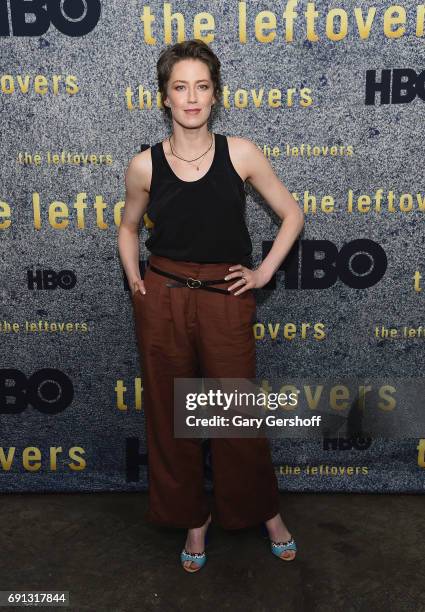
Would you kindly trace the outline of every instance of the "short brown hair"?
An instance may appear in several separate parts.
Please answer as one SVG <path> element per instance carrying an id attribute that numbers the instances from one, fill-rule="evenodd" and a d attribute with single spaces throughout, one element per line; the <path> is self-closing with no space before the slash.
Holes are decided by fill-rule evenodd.
<path id="1" fill-rule="evenodd" d="M 164 101 L 167 96 L 167 87 L 171 74 L 173 66 L 179 61 L 185 59 L 198 59 L 204 62 L 208 66 L 213 83 L 214 91 L 214 95 L 218 104 L 221 100 L 222 94 L 222 86 L 220 70 L 221 64 L 218 58 L 215 54 L 205 42 L 199 39 L 193 39 L 177 43 L 163 49 L 157 62 L 157 69 L 158 87 L 160 92 L 163 108 L 168 118 L 171 118 L 171 109 L 164 105 Z"/>

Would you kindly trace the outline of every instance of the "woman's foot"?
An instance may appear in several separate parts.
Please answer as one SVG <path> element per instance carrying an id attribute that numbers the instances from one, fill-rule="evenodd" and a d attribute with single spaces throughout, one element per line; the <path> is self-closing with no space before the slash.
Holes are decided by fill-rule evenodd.
<path id="1" fill-rule="evenodd" d="M 205 534 L 207 530 L 208 526 L 211 521 L 211 513 L 204 525 L 198 528 L 189 529 L 188 532 L 186 542 L 184 547 L 187 552 L 194 553 L 203 553 L 205 549 Z M 198 564 L 194 561 L 188 560 L 183 562 L 183 566 L 188 569 L 192 570 L 198 569 Z"/>
<path id="2" fill-rule="evenodd" d="M 270 539 L 275 542 L 286 542 L 290 540 L 292 536 L 287 529 L 284 523 L 280 514 L 277 514 L 276 516 L 269 520 L 265 522 L 266 527 L 269 534 Z M 292 560 L 295 556 L 296 552 L 292 550 L 287 550 L 281 553 L 280 557 L 288 560 Z"/>

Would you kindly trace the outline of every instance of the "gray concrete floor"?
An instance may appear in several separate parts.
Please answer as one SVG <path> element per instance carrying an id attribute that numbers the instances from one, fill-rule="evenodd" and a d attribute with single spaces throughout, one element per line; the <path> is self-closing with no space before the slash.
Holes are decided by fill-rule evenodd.
<path id="1" fill-rule="evenodd" d="M 69 590 L 70 606 L 64 609 L 75 611 L 176 611 L 193 612 L 230 610 L 255 612 L 286 611 L 403 611 L 416 612 L 425 611 L 424 565 L 425 498 L 417 495 L 305 494 L 281 493 L 281 514 L 299 547 L 296 561 L 284 562 L 273 556 L 258 527 L 227 532 L 215 524 L 211 525 L 206 564 L 198 573 L 188 574 L 179 566 L 179 554 L 185 539 L 185 530 L 157 527 L 143 523 L 142 517 L 147 505 L 147 493 L 72 493 L 68 494 L 1 494 L 1 523 L 0 590 Z"/>

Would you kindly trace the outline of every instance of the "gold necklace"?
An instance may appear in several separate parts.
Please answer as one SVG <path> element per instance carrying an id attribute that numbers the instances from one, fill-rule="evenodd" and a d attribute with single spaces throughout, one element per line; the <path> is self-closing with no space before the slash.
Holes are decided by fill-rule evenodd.
<path id="1" fill-rule="evenodd" d="M 194 160 L 187 160 L 175 154 L 172 148 L 171 143 L 170 137 L 168 138 L 172 154 L 178 158 L 189 163 L 190 163 L 197 160 L 206 155 L 206 153 L 210 150 L 212 146 L 214 141 L 214 137 L 213 133 L 211 133 L 212 137 L 211 139 L 211 143 L 209 147 L 203 154 L 198 157 L 193 159 Z M 196 164 L 195 166 L 198 171 L 199 171 L 200 167 L 199 169 L 200 164 Z"/>

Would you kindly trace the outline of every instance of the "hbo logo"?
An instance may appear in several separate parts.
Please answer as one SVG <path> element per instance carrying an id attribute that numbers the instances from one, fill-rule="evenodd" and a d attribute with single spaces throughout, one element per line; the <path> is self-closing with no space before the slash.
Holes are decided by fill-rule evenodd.
<path id="1" fill-rule="evenodd" d="M 378 94 L 380 97 L 380 104 L 397 104 L 408 103 L 418 97 L 425 102 L 425 69 L 418 74 L 415 70 L 410 68 L 401 68 L 397 69 L 385 69 L 381 71 L 380 79 L 379 81 L 375 70 L 370 70 L 366 71 L 366 86 L 365 105 L 373 105 Z"/>
<path id="2" fill-rule="evenodd" d="M 84 36 L 93 30 L 99 21 L 101 10 L 100 0 L 10 0 L 9 4 L 10 10 L 10 22 L 9 24 L 8 5 L 7 0 L 0 0 L 0 36 L 19 36 L 23 37 L 40 36 L 47 32 L 51 23 L 63 34 L 73 37 Z"/>
<path id="3" fill-rule="evenodd" d="M 27 274 L 28 288 L 32 290 L 36 289 L 40 289 L 50 290 L 59 288 L 64 289 L 72 289 L 76 283 L 76 276 L 73 271 L 68 270 L 64 270 L 57 273 L 53 270 L 37 270 L 34 272 L 28 269 Z"/>
<path id="4" fill-rule="evenodd" d="M 28 377 L 20 370 L 13 368 L 0 369 L 0 414 L 20 414 L 29 406 L 47 415 L 53 415 L 64 411 L 72 402 L 74 395 L 73 385 L 69 377 L 63 372 L 57 369 L 51 368 L 40 369 Z"/>
<path id="5" fill-rule="evenodd" d="M 338 280 L 351 288 L 360 289 L 366 289 L 378 283 L 383 277 L 387 268 L 387 256 L 381 245 L 369 239 L 356 239 L 344 244 L 339 250 L 335 244 L 328 240 L 303 240 L 296 242 L 279 268 L 279 271 L 285 271 L 285 289 L 327 289 L 336 284 Z M 271 246 L 271 242 L 263 240 L 263 260 Z M 276 285 L 275 277 L 264 288 L 273 290 Z M 318 257 L 319 253 L 324 255 Z"/>
<path id="6" fill-rule="evenodd" d="M 340 437 L 336 438 L 323 438 L 323 450 L 338 450 L 342 451 L 347 450 L 366 450 L 371 446 L 372 442 L 372 437 L 367 437 L 353 436 L 349 438 L 344 438 Z"/>

